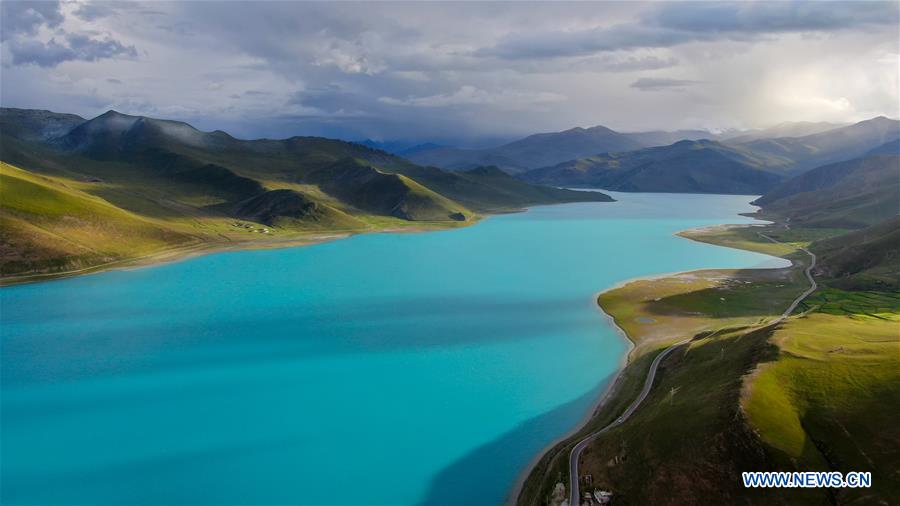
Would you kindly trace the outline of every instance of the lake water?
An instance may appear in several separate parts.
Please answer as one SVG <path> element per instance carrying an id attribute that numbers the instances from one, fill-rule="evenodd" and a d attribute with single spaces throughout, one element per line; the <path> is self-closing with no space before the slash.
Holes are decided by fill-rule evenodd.
<path id="1" fill-rule="evenodd" d="M 465 229 L 413 234 L 372 234 L 304 248 L 220 253 L 166 265 L 0 289 L 2 394 L 0 474 L 3 504 L 178 505 L 233 504 L 499 504 L 520 472 L 543 447 L 570 429 L 585 415 L 618 367 L 627 348 L 594 305 L 595 293 L 631 277 L 708 267 L 755 267 L 787 264 L 762 255 L 696 243 L 673 236 L 676 231 L 708 224 L 750 222 L 736 213 L 749 211 L 751 197 L 655 194 L 613 194 L 621 201 L 539 207 L 520 214 L 497 216 Z"/>

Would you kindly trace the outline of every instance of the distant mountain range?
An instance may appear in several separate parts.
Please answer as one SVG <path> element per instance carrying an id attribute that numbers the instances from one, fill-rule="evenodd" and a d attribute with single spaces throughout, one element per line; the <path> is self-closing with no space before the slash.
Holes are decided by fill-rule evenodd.
<path id="1" fill-rule="evenodd" d="M 607 153 L 571 161 L 521 174 L 521 178 L 530 182 L 563 186 L 602 188 L 619 191 L 749 194 L 757 194 L 772 187 L 783 178 L 777 172 L 785 169 L 785 160 L 762 157 L 740 146 L 731 146 L 709 140 L 690 141 L 684 140 L 668 146 L 656 147 L 621 153 Z"/>
<path id="2" fill-rule="evenodd" d="M 164 247 L 248 240 L 248 231 L 279 235 L 282 239 L 315 231 L 362 231 L 424 223 L 430 226 L 453 226 L 484 213 L 519 209 L 531 205 L 583 201 L 611 201 L 605 193 L 568 191 L 559 187 L 588 187 L 624 191 L 765 194 L 757 201 L 765 210 L 809 226 L 855 228 L 873 224 L 896 211 L 899 122 L 882 117 L 828 130 L 829 124 L 797 123 L 726 140 L 695 139 L 646 148 L 647 143 L 664 143 L 680 137 L 702 135 L 703 131 L 621 133 L 602 127 L 535 135 L 491 149 L 465 150 L 429 145 L 409 147 L 406 158 L 356 143 L 316 137 L 294 137 L 282 140 L 239 140 L 222 131 L 202 132 L 187 123 L 108 112 L 90 120 L 71 114 L 0 108 L 0 158 L 3 162 L 4 198 L 0 200 L 0 253 L 6 274 L 71 269 L 135 256 Z M 453 172 L 432 166 L 435 159 L 452 160 Z M 9 198 L 10 189 L 39 198 Z M 807 133 L 803 136 L 762 138 L 756 136 Z"/>
<path id="3" fill-rule="evenodd" d="M 768 128 L 730 132 L 721 135 L 717 137 L 719 140 L 726 141 L 733 143 L 740 143 L 763 139 L 791 137 L 801 137 L 815 134 L 849 125 L 845 124 L 822 122 L 802 122 L 785 122 Z"/>
<path id="4" fill-rule="evenodd" d="M 354 143 L 315 137 L 297 137 L 281 140 L 239 140 L 222 131 L 202 132 L 183 122 L 132 116 L 111 111 L 89 120 L 70 114 L 0 108 L 0 158 L 3 162 L 4 198 L 0 200 L 0 219 L 5 227 L 0 242 L 4 274 L 62 270 L 134 256 L 163 246 L 248 240 L 248 230 L 269 234 L 294 235 L 314 231 L 361 231 L 401 226 L 405 223 L 450 224 L 469 221 L 479 213 L 512 210 L 532 205 L 580 201 L 611 201 L 605 194 L 535 186 L 516 179 L 496 169 L 480 169 L 457 173 L 417 165 L 391 154 Z M 7 198 L 11 188 L 20 188 L 25 195 L 42 196 L 23 200 Z M 115 219 L 101 219 L 107 213 Z"/>
<path id="5" fill-rule="evenodd" d="M 882 116 L 854 124 L 800 137 L 784 137 L 754 140 L 740 144 L 760 154 L 790 160 L 793 164 L 793 173 L 798 173 L 825 164 L 854 158 L 862 155 L 875 148 L 900 137 L 900 122 Z"/>
<path id="6" fill-rule="evenodd" d="M 766 158 L 769 162 L 795 174 L 822 164 L 852 158 L 899 136 L 897 121 L 881 117 L 851 125 L 822 122 L 787 122 L 769 128 L 749 131 L 733 131 L 717 134 L 703 130 L 658 131 L 627 133 L 618 132 L 603 126 L 587 128 L 575 128 L 560 132 L 535 134 L 497 147 L 480 149 L 466 149 L 429 144 L 415 146 L 396 153 L 420 165 L 434 166 L 449 170 L 462 170 L 485 165 L 494 165 L 511 174 L 518 174 L 604 154 L 636 151 L 644 148 L 670 145 L 683 140 L 714 140 L 739 149 L 754 151 L 755 157 Z"/>
<path id="7" fill-rule="evenodd" d="M 670 145 L 623 152 L 602 153 L 520 173 L 518 177 L 529 182 L 568 187 L 589 187 L 621 191 L 636 191 L 756 194 L 767 192 L 782 180 L 819 165 L 854 158 L 900 137 L 900 122 L 881 117 L 801 137 L 789 137 L 742 142 L 705 140 L 693 141 L 680 141 Z M 799 130 L 824 128 L 824 124 L 806 124 Z M 784 131 L 786 126 L 774 131 Z"/>
<path id="8" fill-rule="evenodd" d="M 461 170 L 486 165 L 496 166 L 509 173 L 515 174 L 577 158 L 608 152 L 619 152 L 635 150 L 650 146 L 665 145 L 683 139 L 697 139 L 711 137 L 711 133 L 699 130 L 667 132 L 620 133 L 603 126 L 588 128 L 574 128 L 560 132 L 535 134 L 516 141 L 493 148 L 477 149 L 464 149 L 442 146 L 420 147 L 399 153 L 417 164 L 440 167 L 449 170 Z"/>

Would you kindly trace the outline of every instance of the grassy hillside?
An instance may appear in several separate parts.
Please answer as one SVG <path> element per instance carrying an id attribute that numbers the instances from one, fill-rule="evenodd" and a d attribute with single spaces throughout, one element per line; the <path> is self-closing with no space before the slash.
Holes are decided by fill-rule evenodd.
<path id="1" fill-rule="evenodd" d="M 593 416 L 585 428 L 550 451 L 529 478 L 517 504 L 524 505 L 546 504 L 557 481 L 567 483 L 568 453 L 577 440 L 614 420 L 637 396 L 653 358 L 670 344 L 694 336 L 689 346 L 667 359 L 658 370 L 657 381 L 646 400 L 629 420 L 593 442 L 582 455 L 580 466 L 582 476 L 590 475 L 590 482 L 582 480 L 583 488 L 612 491 L 614 504 L 790 504 L 792 496 L 742 488 L 739 471 L 771 469 L 764 445 L 755 438 L 739 407 L 743 375 L 775 353 L 768 341 L 769 332 L 756 326 L 776 318 L 803 289 L 802 259 L 791 246 L 775 250 L 760 240 L 759 249 L 796 260 L 797 268 L 789 269 L 695 271 L 670 277 L 636 281 L 602 293 L 597 301 L 636 345 L 609 399 Z M 734 238 L 732 229 L 705 230 L 706 239 L 723 232 Z M 754 241 L 750 235 L 740 240 Z"/>
<path id="2" fill-rule="evenodd" d="M 742 405 L 752 426 L 768 450 L 776 467 L 780 469 L 867 471 L 873 472 L 873 488 L 829 491 L 830 499 L 843 504 L 855 503 L 892 504 L 900 497 L 900 478 L 894 472 L 900 450 L 900 430 L 895 422 L 896 407 L 900 405 L 900 340 L 897 330 L 900 319 L 900 299 L 894 294 L 874 292 L 847 292 L 825 288 L 808 300 L 803 314 L 791 319 L 775 331 L 771 339 L 779 347 L 779 354 L 772 362 L 761 365 L 745 388 Z"/>
<path id="3" fill-rule="evenodd" d="M 786 166 L 787 162 L 773 158 L 761 157 L 745 149 L 732 147 L 713 141 L 701 140 L 697 141 L 681 141 L 669 146 L 649 148 L 631 152 L 601 154 L 527 172 L 520 177 L 526 181 L 543 184 L 599 188 L 623 191 L 755 194 L 769 189 L 782 179 L 776 172 Z"/>
<path id="4" fill-rule="evenodd" d="M 235 204 L 230 214 L 242 219 L 277 227 L 287 227 L 316 228 L 324 230 L 357 230 L 366 228 L 366 223 L 323 202 L 291 189 L 277 189 L 260 194 Z"/>
<path id="5" fill-rule="evenodd" d="M 900 290 L 900 217 L 896 217 L 864 229 L 836 237 L 817 241 L 811 245 L 811 249 L 819 256 L 819 263 L 816 274 L 827 280 L 830 285 L 847 289 L 894 291 Z"/>
<path id="6" fill-rule="evenodd" d="M 894 504 L 900 496 L 900 478 L 893 472 L 900 450 L 900 434 L 892 420 L 900 399 L 900 336 L 896 331 L 900 313 L 900 301 L 895 294 L 883 292 L 848 292 L 832 288 L 829 279 L 781 326 L 764 326 L 808 285 L 801 273 L 806 257 L 794 249 L 816 239 L 824 243 L 851 242 L 854 237 L 821 238 L 841 234 L 840 230 L 744 227 L 697 230 L 687 235 L 695 239 L 793 258 L 796 266 L 787 270 L 700 271 L 654 280 L 637 281 L 601 294 L 599 302 L 637 345 L 611 396 L 581 432 L 582 436 L 610 422 L 636 397 L 652 358 L 669 344 L 693 336 L 690 344 L 663 361 L 649 396 L 629 420 L 595 440 L 583 454 L 580 466 L 584 488 L 613 491 L 614 504 Z M 869 489 L 815 489 L 771 490 L 742 488 L 740 472 L 750 470 L 806 471 L 810 470 L 873 471 L 874 486 Z M 567 455 L 578 436 L 562 442 L 546 454 L 528 479 L 518 504 L 551 504 L 556 483 L 567 483 Z M 788 244 L 776 244 L 759 237 L 761 231 Z"/>
<path id="7" fill-rule="evenodd" d="M 436 221 L 445 220 L 464 221 L 473 214 L 460 205 L 401 174 L 383 172 L 359 160 L 348 158 L 308 175 L 307 181 L 318 184 L 323 191 L 359 209 L 376 214 L 417 221 Z"/>
<path id="8" fill-rule="evenodd" d="M 198 242 L 198 238 L 120 209 L 99 198 L 77 189 L 77 182 L 35 175 L 0 161 L 0 220 L 3 224 L 0 239 L 0 255 L 4 275 L 76 269 L 151 253 L 166 248 Z"/>
<path id="9" fill-rule="evenodd" d="M 874 224 L 897 215 L 900 204 L 900 155 L 875 155 L 827 165 L 808 171 L 777 186 L 753 203 L 762 206 L 764 212 L 781 216 L 796 226 L 827 228 L 859 228 Z"/>
<path id="10" fill-rule="evenodd" d="M 3 109 L 0 118 L 0 159 L 17 167 L 17 180 L 6 183 L 5 193 L 20 195 L 19 201 L 10 197 L 3 235 L 4 275 L 67 271 L 134 258 L 164 246 L 190 241 L 201 247 L 242 244 L 267 245 L 309 240 L 311 234 L 360 232 L 389 228 L 420 227 L 452 227 L 475 221 L 479 213 L 514 210 L 531 205 L 579 201 L 610 201 L 606 195 L 528 185 L 496 170 L 455 174 L 431 167 L 421 167 L 393 155 L 353 143 L 314 137 L 297 137 L 281 140 L 238 140 L 221 131 L 201 132 L 186 123 L 127 115 L 111 111 L 88 121 L 76 116 L 39 111 Z M 44 215 L 24 212 L 34 192 L 20 188 L 23 177 L 32 183 L 55 182 L 124 216 L 129 216 L 164 236 L 156 242 L 148 240 L 155 234 L 135 232 L 134 238 L 115 245 L 116 233 L 99 234 L 90 220 L 74 220 L 78 207 L 74 200 L 60 200 L 60 213 Z M 52 242 L 36 229 L 53 230 L 73 246 L 51 248 Z"/>

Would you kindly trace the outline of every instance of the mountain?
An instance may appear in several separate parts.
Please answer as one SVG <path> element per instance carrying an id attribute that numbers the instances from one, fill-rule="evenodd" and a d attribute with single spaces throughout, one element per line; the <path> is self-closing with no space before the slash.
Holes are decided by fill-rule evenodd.
<path id="1" fill-rule="evenodd" d="M 890 142 L 888 142 L 871 150 L 866 153 L 867 156 L 878 155 L 900 155 L 900 137 Z"/>
<path id="2" fill-rule="evenodd" d="M 438 167 L 445 170 L 452 171 L 466 170 L 480 166 L 497 166 L 512 174 L 526 170 L 519 161 L 496 153 L 493 148 L 485 149 L 466 149 L 442 146 L 417 150 L 401 155 L 418 165 Z"/>
<path id="3" fill-rule="evenodd" d="M 895 291 L 900 290 L 900 217 L 895 216 L 879 223 L 863 229 L 839 236 L 814 242 L 810 247 L 818 256 L 817 275 L 829 279 L 829 284 L 842 289 L 861 290 Z"/>
<path id="4" fill-rule="evenodd" d="M 759 194 L 769 189 L 783 178 L 774 172 L 783 168 L 785 161 L 761 157 L 748 150 L 708 140 L 694 141 L 681 141 L 669 146 L 647 148 L 630 152 L 601 154 L 527 172 L 519 176 L 525 181 L 559 186 L 590 187 L 619 191 L 751 194 Z"/>
<path id="5" fill-rule="evenodd" d="M 307 177 L 307 181 L 317 184 L 325 192 L 361 210 L 378 215 L 392 216 L 406 220 L 423 221 L 439 221 L 451 219 L 457 221 L 464 221 L 473 214 L 460 205 L 426 187 L 405 175 L 382 171 L 357 159 L 347 158 L 312 173 Z"/>
<path id="6" fill-rule="evenodd" d="M 331 230 L 360 229 L 365 227 L 365 223 L 358 219 L 346 213 L 324 204 L 296 191 L 287 189 L 279 189 L 268 191 L 239 202 L 232 207 L 230 214 L 242 219 L 273 226 L 302 226 L 306 228 L 317 228 L 325 230 Z"/>
<path id="7" fill-rule="evenodd" d="M 623 134 L 636 141 L 645 147 L 663 146 L 672 144 L 682 140 L 718 139 L 716 135 L 706 130 L 679 130 L 675 131 L 654 131 L 630 133 Z"/>
<path id="8" fill-rule="evenodd" d="M 436 169 L 421 167 L 388 153 L 353 143 L 314 137 L 296 137 L 284 140 L 238 140 L 223 132 L 202 133 L 186 123 L 130 116 L 109 112 L 74 128 L 66 135 L 53 141 L 61 149 L 99 160 L 128 161 L 133 168 L 137 166 L 145 178 L 151 173 L 167 177 L 184 179 L 183 172 L 193 174 L 197 184 L 215 185 L 240 190 L 241 196 L 248 197 L 262 192 L 265 181 L 293 184 L 313 184 L 319 190 L 349 206 L 362 205 L 362 211 L 399 217 L 391 207 L 374 206 L 371 193 L 404 191 L 411 197 L 424 195 L 429 190 L 454 192 L 455 187 L 464 187 L 481 197 L 467 199 L 473 211 L 503 208 L 507 196 L 489 187 L 477 188 L 478 182 Z M 557 192 L 552 195 L 544 193 L 539 201 L 520 200 L 524 205 L 552 202 L 554 198 L 596 200 L 600 197 L 572 193 Z M 439 208 L 453 209 L 448 215 L 460 211 L 434 197 L 426 200 Z M 259 186 L 242 185 L 243 179 L 259 182 Z M 513 177 L 506 182 L 523 190 Z M 403 219 L 418 219 L 416 212 Z M 217 175 L 204 180 L 202 174 Z M 430 215 L 429 222 L 437 216 Z"/>
<path id="9" fill-rule="evenodd" d="M 406 151 L 415 149 L 422 145 L 407 141 L 400 140 L 392 141 L 378 141 L 370 139 L 366 139 L 361 141 L 356 141 L 356 143 L 363 145 L 367 147 L 387 152 L 393 154 L 401 155 Z"/>
<path id="10" fill-rule="evenodd" d="M 152 219 L 123 210 L 96 196 L 82 190 L 72 181 L 37 175 L 4 162 L 0 162 L 0 239 L 0 274 L 5 275 L 27 272 L 80 269 L 129 257 L 134 257 L 168 247 L 195 243 L 198 238 Z"/>
<path id="11" fill-rule="evenodd" d="M 399 157 L 355 143 L 315 137 L 296 137 L 280 140 L 239 140 L 222 131 L 203 132 L 183 122 L 126 115 L 112 110 L 90 120 L 43 111 L 1 109 L 0 114 L 0 157 L 18 177 L 76 190 L 82 196 L 116 210 L 117 216 L 128 216 L 158 228 L 161 240 L 148 249 L 166 249 L 188 242 L 197 245 L 270 240 L 282 242 L 312 231 L 350 232 L 403 227 L 416 222 L 428 222 L 429 226 L 452 226 L 478 218 L 478 213 L 516 210 L 532 205 L 582 201 L 610 201 L 608 195 L 529 185 L 493 168 L 453 174 L 433 167 L 421 167 Z M 71 250 L 61 251 L 56 260 L 32 264 L 15 259 L 29 258 L 35 249 L 27 239 L 38 216 L 8 207 L 9 193 L 22 185 L 4 185 L 0 208 L 10 225 L 0 242 L 5 273 L 65 270 L 91 263 Z M 89 220 L 79 220 L 64 213 L 51 216 L 69 225 L 40 223 L 42 231 L 60 227 L 63 239 L 76 233 L 70 229 L 80 223 L 87 229 L 98 228 Z M 133 248 L 116 256 L 97 248 L 93 264 L 133 257 L 146 248 Z M 78 207 L 70 197 L 60 207 Z"/>
<path id="12" fill-rule="evenodd" d="M 897 215 L 900 205 L 900 156 L 875 154 L 851 160 L 828 164 L 809 171 L 786 181 L 772 189 L 753 203 L 762 207 L 763 212 L 779 215 L 800 226 L 827 228 L 859 228 L 874 224 Z"/>
<path id="13" fill-rule="evenodd" d="M 31 110 L 11 108 L 0 108 L 0 127 L 4 135 L 25 141 L 41 141 L 51 139 L 65 134 L 86 120 L 82 117 L 72 114 L 64 114 L 43 110 Z"/>
<path id="14" fill-rule="evenodd" d="M 722 136 L 718 139 L 724 142 L 741 143 L 770 138 L 800 137 L 811 135 L 847 126 L 846 124 L 841 124 L 825 122 L 784 122 L 777 125 L 766 128 L 747 131 L 741 131 L 729 133 Z"/>
<path id="15" fill-rule="evenodd" d="M 850 125 L 800 137 L 787 137 L 755 140 L 739 144 L 761 155 L 773 156 L 791 160 L 794 165 L 791 172 L 798 173 L 829 163 L 852 159 L 863 155 L 870 150 L 900 137 L 900 122 L 882 116 Z"/>
<path id="16" fill-rule="evenodd" d="M 628 136 L 602 126 L 597 126 L 586 129 L 578 127 L 561 132 L 535 134 L 519 140 L 493 148 L 481 149 L 462 149 L 445 147 L 418 151 L 406 155 L 408 159 L 421 165 L 430 165 L 452 170 L 462 170 L 487 165 L 493 165 L 513 174 L 575 158 L 611 151 L 625 151 L 642 148 L 644 145 Z"/>
<path id="17" fill-rule="evenodd" d="M 405 157 L 421 152 L 434 150 L 439 149 L 445 147 L 435 143 L 422 143 L 404 149 L 396 152 L 395 154 Z"/>

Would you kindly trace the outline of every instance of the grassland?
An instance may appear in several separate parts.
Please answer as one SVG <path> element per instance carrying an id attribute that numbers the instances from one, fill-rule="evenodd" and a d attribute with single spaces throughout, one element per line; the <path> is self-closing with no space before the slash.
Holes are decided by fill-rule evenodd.
<path id="1" fill-rule="evenodd" d="M 464 224 L 452 221 L 411 221 L 393 217 L 361 214 L 352 218 L 337 209 L 323 216 L 329 219 L 296 221 L 279 217 L 273 224 L 228 217 L 190 205 L 182 187 L 170 193 L 158 185 L 146 185 L 138 193 L 116 181 L 92 181 L 60 175 L 37 174 L 8 163 L 0 162 L 0 262 L 3 285 L 62 277 L 113 268 L 169 261 L 204 252 L 238 248 L 262 248 L 296 246 L 344 237 L 349 234 L 377 231 L 413 231 L 458 227 Z"/>
<path id="2" fill-rule="evenodd" d="M 199 238 L 121 209 L 99 198 L 79 190 L 74 181 L 35 175 L 5 163 L 0 163 L 0 202 L 0 221 L 2 225 L 2 254 L 4 271 L 18 272 L 79 269 L 91 265 L 109 263 L 126 258 L 142 256 L 154 251 L 197 243 Z"/>
<path id="3" fill-rule="evenodd" d="M 784 324 L 769 325 L 807 285 L 801 273 L 806 261 L 795 249 L 844 231 L 798 229 L 767 227 L 721 227 L 683 232 L 682 236 L 705 242 L 772 254 L 793 260 L 792 268 L 736 271 L 708 270 L 633 282 L 601 294 L 598 302 L 636 344 L 612 391 L 584 428 L 546 452 L 524 483 L 517 503 L 530 505 L 559 503 L 563 496 L 552 492 L 558 483 L 567 483 L 567 456 L 576 441 L 611 422 L 636 397 L 653 357 L 670 345 L 693 335 L 690 344 L 662 363 L 652 392 L 631 418 L 594 441 L 583 453 L 581 466 L 584 489 L 612 490 L 616 504 L 812 504 L 853 502 L 896 503 L 898 498 L 897 463 L 900 459 L 900 438 L 892 420 L 900 403 L 900 341 L 896 295 L 873 292 L 846 292 L 825 287 L 814 293 Z M 864 490 L 794 490 L 778 492 L 742 488 L 741 470 L 873 470 L 875 487 Z M 765 239 L 760 233 L 787 243 L 782 245 Z"/>
<path id="4" fill-rule="evenodd" d="M 771 340 L 781 349 L 777 359 L 760 367 L 746 385 L 741 402 L 751 425 L 768 448 L 779 467 L 801 467 L 812 470 L 871 471 L 877 484 L 871 489 L 848 489 L 839 491 L 841 502 L 873 502 L 894 503 L 900 495 L 900 479 L 897 475 L 897 464 L 900 460 L 900 428 L 895 422 L 900 403 L 900 296 L 892 293 L 852 292 L 826 288 L 809 299 L 796 317 L 789 320 L 774 332 Z"/>

